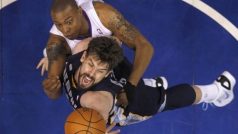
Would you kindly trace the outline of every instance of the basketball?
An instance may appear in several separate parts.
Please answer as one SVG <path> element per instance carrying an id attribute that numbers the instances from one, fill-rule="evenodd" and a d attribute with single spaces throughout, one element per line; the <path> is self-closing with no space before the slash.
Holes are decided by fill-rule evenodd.
<path id="1" fill-rule="evenodd" d="M 81 108 L 74 110 L 67 118 L 64 128 L 65 128 L 65 134 L 101 134 L 105 134 L 106 130 L 106 122 L 100 114 L 96 111 L 91 109 L 85 108 Z"/>

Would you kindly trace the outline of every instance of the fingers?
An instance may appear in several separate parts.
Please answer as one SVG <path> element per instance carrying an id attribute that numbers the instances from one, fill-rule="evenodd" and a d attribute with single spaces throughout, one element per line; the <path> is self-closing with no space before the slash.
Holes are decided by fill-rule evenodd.
<path id="1" fill-rule="evenodd" d="M 106 132 L 106 134 L 119 134 L 120 133 L 120 129 L 116 129 L 118 130 L 115 130 L 111 132 Z"/>
<path id="2" fill-rule="evenodd" d="M 45 64 L 43 64 L 42 67 L 41 72 L 41 76 L 43 76 L 45 71 Z"/>
<path id="3" fill-rule="evenodd" d="M 36 68 L 39 69 L 42 65 L 44 62 L 44 58 L 42 58 L 38 64 Z"/>
<path id="4" fill-rule="evenodd" d="M 107 127 L 106 131 L 108 132 L 113 128 L 115 127 L 116 123 L 113 122 L 109 127 Z"/>
<path id="5" fill-rule="evenodd" d="M 112 123 L 108 128 L 107 126 L 106 133 L 107 134 L 119 134 L 120 133 L 120 129 L 119 129 L 112 131 L 111 130 L 115 127 L 116 123 Z"/>
<path id="6" fill-rule="evenodd" d="M 48 59 L 49 58 L 45 57 L 43 58 L 42 58 L 40 62 L 38 64 L 36 68 L 39 69 L 41 67 L 42 67 L 41 72 L 41 76 L 43 76 L 45 71 L 48 71 Z"/>

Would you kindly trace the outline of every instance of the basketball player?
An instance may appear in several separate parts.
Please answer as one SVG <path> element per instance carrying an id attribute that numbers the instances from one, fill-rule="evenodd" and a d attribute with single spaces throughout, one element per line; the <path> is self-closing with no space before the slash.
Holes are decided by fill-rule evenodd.
<path id="1" fill-rule="evenodd" d="M 124 86 L 128 86 L 130 90 L 126 90 L 129 102 L 126 108 L 115 105 L 116 101 L 115 96 L 120 92 L 121 84 L 123 83 L 118 83 L 112 79 L 113 76 L 108 76 L 112 74 L 112 70 L 123 58 L 122 51 L 118 44 L 114 39 L 107 37 L 99 37 L 91 39 L 87 50 L 68 57 L 62 79 L 67 97 L 73 108 L 85 107 L 94 109 L 101 113 L 106 121 L 108 118 L 108 123 L 115 122 L 122 126 L 131 124 L 146 120 L 159 112 L 176 109 L 200 103 L 211 103 L 219 107 L 222 107 L 230 103 L 234 97 L 233 89 L 236 82 L 235 78 L 230 73 L 226 71 L 216 80 L 211 84 L 207 85 L 197 85 L 191 86 L 188 84 L 182 84 L 165 89 L 166 81 L 165 79 L 141 79 L 137 87 L 134 86 L 127 82 Z M 59 80 L 53 85 L 47 81 L 43 82 L 44 92 L 50 92 L 50 89 L 62 87 Z M 126 70 L 121 68 L 117 68 L 121 72 Z"/>
<path id="2" fill-rule="evenodd" d="M 153 54 L 153 48 L 149 41 L 131 24 L 115 9 L 111 6 L 105 3 L 101 2 L 92 2 L 92 0 L 54 0 L 51 9 L 51 17 L 54 24 L 51 30 L 50 29 L 50 34 L 46 49 L 48 58 L 43 58 L 39 64 L 37 68 L 42 67 L 42 75 L 45 69 L 49 69 L 48 72 L 48 82 L 55 81 L 61 74 L 63 70 L 66 56 L 71 54 L 71 50 L 78 43 L 83 39 L 90 37 L 105 36 L 112 35 L 116 36 L 119 40 L 126 44 L 131 49 L 135 50 L 135 56 L 133 64 L 133 68 L 128 78 L 128 82 L 136 86 L 148 65 L 150 61 Z M 47 66 L 47 60 L 49 60 L 49 66 Z M 54 98 L 53 92 L 50 97 Z M 59 91 L 53 91 L 56 93 Z"/>

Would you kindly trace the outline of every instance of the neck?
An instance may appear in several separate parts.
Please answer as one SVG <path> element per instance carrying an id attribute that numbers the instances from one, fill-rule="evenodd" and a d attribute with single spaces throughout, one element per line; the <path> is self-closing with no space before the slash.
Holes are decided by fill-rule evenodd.
<path id="1" fill-rule="evenodd" d="M 91 34 L 89 23 L 87 17 L 85 13 L 83 13 L 82 26 L 82 31 L 79 36 L 79 38 L 85 38 L 90 36 Z"/>

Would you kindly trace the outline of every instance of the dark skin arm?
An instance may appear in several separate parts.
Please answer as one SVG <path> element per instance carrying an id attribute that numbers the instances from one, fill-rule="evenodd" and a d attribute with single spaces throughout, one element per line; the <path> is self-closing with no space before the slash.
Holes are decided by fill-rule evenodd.
<path id="1" fill-rule="evenodd" d="M 145 71 L 148 66 L 153 55 L 154 50 L 153 47 L 149 41 L 131 24 L 115 9 L 109 5 L 105 4 L 106 3 L 95 2 L 94 5 L 97 13 L 102 23 L 111 31 L 112 31 L 113 35 L 120 39 L 122 42 L 135 51 L 135 53 L 132 71 L 128 79 L 128 80 L 132 85 L 136 86 L 143 75 Z M 125 107 L 128 105 L 128 100 L 125 92 L 121 92 L 117 96 L 118 101 L 117 104 L 122 106 Z"/>
<path id="2" fill-rule="evenodd" d="M 59 75 L 60 77 L 62 73 L 64 68 L 66 56 L 67 54 L 71 53 L 70 49 L 67 44 L 64 38 L 61 37 L 56 35 L 50 34 L 46 49 L 49 62 L 49 64 L 48 77 L 44 80 L 42 84 L 45 92 L 49 98 L 53 99 L 57 99 L 61 94 L 61 84 L 59 79 Z"/>
<path id="3" fill-rule="evenodd" d="M 117 37 L 118 38 L 129 47 L 135 51 L 135 55 L 134 59 L 133 68 L 128 80 L 131 84 L 136 86 L 143 75 L 147 67 L 148 66 L 153 55 L 153 48 L 151 44 L 135 27 L 131 24 L 115 9 L 109 5 L 102 3 L 98 2 L 94 4 L 98 15 L 103 24 L 110 30 L 112 31 L 113 35 Z"/>

